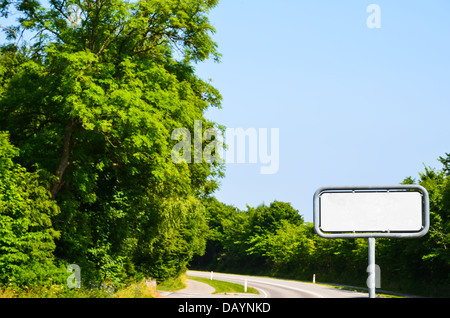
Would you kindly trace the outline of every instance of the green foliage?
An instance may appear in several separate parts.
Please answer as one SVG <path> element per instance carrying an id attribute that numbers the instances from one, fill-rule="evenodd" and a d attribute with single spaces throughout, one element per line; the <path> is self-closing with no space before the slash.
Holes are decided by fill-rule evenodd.
<path id="1" fill-rule="evenodd" d="M 53 252 L 55 248 L 55 239 L 59 238 L 59 233 L 53 229 L 51 218 L 59 214 L 59 209 L 55 202 L 51 201 L 49 191 L 43 186 L 38 173 L 29 173 L 21 166 L 13 162 L 14 157 L 19 153 L 9 142 L 7 133 L 0 133 L 0 283 L 7 285 L 10 284 L 20 286 L 42 285 L 50 279 L 57 277 L 58 269 L 54 264 Z"/>
<path id="2" fill-rule="evenodd" d="M 315 273 L 318 281 L 366 287 L 366 275 L 368 246 L 366 239 L 343 240 L 339 239 L 323 239 L 316 235 L 312 224 L 303 222 L 297 211 L 287 203 L 274 202 L 268 206 L 262 205 L 256 208 L 249 207 L 245 212 L 218 202 L 215 198 L 207 198 L 205 202 L 209 221 L 210 233 L 205 256 L 196 258 L 192 264 L 192 268 L 227 272 L 266 275 L 310 281 Z M 450 276 L 449 230 L 450 194 L 449 168 L 450 154 L 446 159 L 441 158 L 444 168 L 439 171 L 428 168 L 421 174 L 418 183 L 428 190 L 430 196 L 431 226 L 429 233 L 423 238 L 410 240 L 394 239 L 377 239 L 376 262 L 381 268 L 381 279 L 382 289 L 427 296 L 441 296 L 445 297 L 449 296 Z M 410 176 L 402 182 L 406 184 L 415 182 Z"/>
<path id="3" fill-rule="evenodd" d="M 194 199 L 183 201 L 175 199 L 175 200 L 164 202 L 162 207 L 157 210 L 162 212 L 154 216 L 158 219 L 143 223 L 147 225 L 140 230 L 142 236 L 139 237 L 139 243 L 140 248 L 136 250 L 134 258 L 136 266 L 143 272 L 152 277 L 157 277 L 161 280 L 165 280 L 171 277 L 176 277 L 185 271 L 187 264 L 195 254 L 203 254 L 205 246 L 205 241 L 208 230 L 204 213 L 204 209 L 198 200 Z"/>
<path id="4" fill-rule="evenodd" d="M 390 242 L 391 249 L 388 254 L 392 256 L 392 261 L 398 264 L 395 269 L 400 276 L 407 278 L 414 277 L 406 285 L 410 288 L 419 291 L 425 287 L 432 293 L 436 294 L 444 292 L 450 294 L 449 288 L 450 284 L 450 253 L 448 249 L 450 245 L 450 183 L 448 162 L 450 161 L 450 155 L 447 154 L 447 158 L 439 158 L 444 167 L 441 171 L 425 167 L 425 171 L 419 174 L 418 184 L 424 187 L 428 190 L 430 199 L 430 220 L 431 226 L 428 234 L 421 239 L 401 242 Z M 409 181 L 410 177 L 404 181 Z"/>
<path id="5" fill-rule="evenodd" d="M 175 128 L 187 128 L 194 132 L 194 120 L 201 120 L 203 129 L 219 126 L 203 117 L 209 107 L 220 107 L 221 97 L 217 90 L 195 74 L 195 64 L 209 59 L 220 60 L 216 44 L 210 36 L 215 32 L 206 17 L 218 0 L 181 1 L 177 0 L 79 0 L 61 1 L 0 0 L 0 17 L 19 16 L 17 24 L 4 29 L 10 42 L 0 47 L 0 130 L 9 133 L 0 133 L 0 285 L 7 285 L 4 293 L 11 293 L 11 288 L 31 286 L 47 295 L 64 295 L 65 265 L 74 263 L 81 267 L 84 287 L 108 281 L 123 288 L 132 277 L 139 281 L 146 277 L 168 280 L 181 274 L 196 255 L 194 265 L 211 269 L 275 275 L 309 280 L 315 273 L 319 280 L 365 285 L 367 245 L 366 240 L 324 240 L 315 235 L 311 224 L 307 224 L 289 203 L 277 202 L 242 211 L 223 204 L 211 197 L 223 175 L 223 166 L 219 163 L 173 163 L 171 151 L 176 142 L 170 139 Z M 449 295 L 449 267 L 450 155 L 440 160 L 444 167 L 440 172 L 426 167 L 418 182 L 430 191 L 431 229 L 427 236 L 418 240 L 377 240 L 377 261 L 381 267 L 383 287 L 429 295 Z M 80 9 L 79 21 L 71 15 L 68 5 L 78 5 Z M 33 39 L 26 43 L 20 35 L 25 31 Z M 410 176 L 403 183 L 415 183 Z"/>
<path id="6" fill-rule="evenodd" d="M 215 294 L 229 294 L 229 293 L 233 294 L 240 293 L 245 293 L 245 288 L 244 286 L 240 284 L 223 281 L 217 280 L 211 280 L 207 278 L 197 277 L 191 277 L 189 276 L 188 278 L 202 283 L 207 284 L 214 288 L 216 290 L 212 293 Z M 250 287 L 248 287 L 246 293 L 253 294 L 259 294 L 258 290 L 254 288 Z"/>
<path id="7" fill-rule="evenodd" d="M 221 57 L 211 36 L 215 29 L 209 24 L 207 13 L 217 4 L 216 0 L 180 1 L 176 0 L 104 1 L 17 1 L 1 0 L 0 15 L 7 16 L 15 9 L 21 19 L 9 29 L 34 35 L 29 43 L 10 37 L 14 42 L 0 49 L 0 129 L 9 132 L 17 153 L 16 162 L 30 173 L 21 170 L 10 184 L 23 183 L 24 199 L 13 191 L 22 212 L 10 211 L 3 224 L 16 222 L 20 213 L 36 217 L 35 210 L 43 210 L 42 219 L 32 221 L 46 226 L 33 241 L 42 258 L 53 253 L 58 261 L 81 266 L 83 282 L 99 283 L 107 280 L 121 285 L 130 277 L 151 277 L 159 279 L 178 276 L 193 256 L 204 252 L 207 229 L 205 210 L 199 199 L 215 191 L 218 178 L 223 175 L 221 164 L 205 162 L 193 165 L 172 163 L 171 150 L 175 143 L 171 138 L 172 130 L 182 127 L 193 130 L 194 120 L 201 120 L 205 130 L 216 125 L 202 116 L 208 107 L 220 107 L 221 96 L 216 89 L 196 76 L 194 64 L 211 58 L 217 60 Z M 25 256 L 16 253 L 1 267 L 7 280 L 15 263 L 25 262 Z M 75 3 L 81 10 L 79 25 L 73 25 L 68 7 Z M 3 240 L 13 240 L 12 230 L 5 226 Z M 43 186 L 37 187 L 37 173 L 48 182 Z M 22 232 L 36 225 L 24 223 Z M 18 264 L 13 270 L 18 271 L 23 267 Z"/>
<path id="8" fill-rule="evenodd" d="M 302 231 L 303 219 L 289 203 L 279 202 L 273 202 L 268 206 L 262 205 L 256 208 L 249 207 L 247 211 L 242 211 L 219 202 L 213 196 L 204 200 L 210 227 L 210 234 L 204 258 L 196 258 L 195 266 L 199 268 L 219 270 L 237 270 L 243 272 L 251 272 L 257 267 L 261 274 L 271 269 L 277 271 L 277 264 L 281 265 L 288 255 L 285 248 L 289 249 L 291 254 L 300 249 L 311 248 L 309 240 L 301 242 L 292 241 L 293 235 Z M 292 242 L 293 246 L 286 246 Z"/>

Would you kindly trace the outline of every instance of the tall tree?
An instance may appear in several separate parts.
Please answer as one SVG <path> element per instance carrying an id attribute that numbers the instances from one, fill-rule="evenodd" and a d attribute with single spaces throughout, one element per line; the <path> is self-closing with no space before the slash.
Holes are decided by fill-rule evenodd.
<path id="1" fill-rule="evenodd" d="M 149 275 L 164 277 L 174 272 L 170 266 L 179 255 L 179 264 L 186 264 L 194 252 L 201 252 L 202 243 L 190 244 L 203 237 L 202 230 L 197 237 L 191 234 L 205 226 L 204 211 L 197 198 L 215 191 L 218 176 L 222 175 L 221 164 L 204 162 L 200 164 L 173 163 L 171 159 L 171 132 L 178 127 L 193 129 L 194 120 L 202 120 L 204 129 L 216 126 L 204 118 L 203 113 L 209 107 L 220 107 L 221 96 L 216 89 L 196 76 L 194 64 L 211 58 L 218 60 L 217 44 L 210 38 L 215 29 L 209 24 L 207 14 L 217 4 L 217 0 L 144 0 L 134 1 L 112 0 L 50 0 L 45 5 L 36 0 L 1 0 L 0 6 L 2 17 L 11 14 L 13 4 L 20 15 L 19 24 L 6 29 L 12 39 L 24 31 L 33 34 L 33 41 L 5 47 L 3 57 L 14 70 L 5 78 L 0 103 L 0 129 L 10 131 L 12 142 L 21 149 L 20 163 L 28 168 L 37 167 L 51 178 L 50 192 L 61 208 L 61 213 L 54 220 L 55 228 L 62 233 L 56 251 L 58 256 L 81 265 L 101 278 L 119 279 L 123 273 L 139 271 Z M 160 232 L 165 223 L 178 231 L 171 239 L 171 249 L 164 254 L 156 246 L 164 246 L 165 233 Z M 144 266 L 157 257 L 159 266 Z M 199 222 L 191 222 L 189 215 Z"/>

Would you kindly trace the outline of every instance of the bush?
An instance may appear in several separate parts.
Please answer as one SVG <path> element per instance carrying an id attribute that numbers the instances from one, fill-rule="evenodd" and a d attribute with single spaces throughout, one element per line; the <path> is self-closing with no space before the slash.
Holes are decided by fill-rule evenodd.
<path id="1" fill-rule="evenodd" d="M 31 173 L 19 165 L 14 163 L 12 159 L 19 153 L 9 142 L 8 133 L 0 133 L 0 284 L 17 286 L 21 287 L 42 285 L 51 278 L 60 277 L 61 271 L 54 263 L 53 252 L 55 248 L 55 240 L 60 234 L 53 229 L 51 218 L 59 213 L 59 207 L 52 201 L 48 190 L 41 184 L 38 173 Z"/>

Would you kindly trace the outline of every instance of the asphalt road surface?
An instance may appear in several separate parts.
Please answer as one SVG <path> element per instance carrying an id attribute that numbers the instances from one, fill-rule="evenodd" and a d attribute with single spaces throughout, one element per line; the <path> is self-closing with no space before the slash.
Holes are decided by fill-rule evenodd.
<path id="1" fill-rule="evenodd" d="M 369 294 L 337 289 L 332 287 L 315 284 L 261 277 L 213 273 L 213 279 L 237 283 L 244 285 L 245 280 L 247 280 L 248 286 L 257 289 L 260 295 L 243 294 L 213 295 L 214 290 L 211 286 L 188 279 L 188 287 L 180 291 L 168 293 L 161 293 L 163 297 L 168 298 L 237 298 L 241 297 L 250 298 L 367 298 Z M 188 271 L 186 275 L 190 276 L 210 278 L 210 273 L 206 272 Z"/>

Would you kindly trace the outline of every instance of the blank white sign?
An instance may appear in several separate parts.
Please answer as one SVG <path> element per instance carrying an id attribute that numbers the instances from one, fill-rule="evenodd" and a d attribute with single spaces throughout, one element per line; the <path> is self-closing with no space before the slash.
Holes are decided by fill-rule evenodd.
<path id="1" fill-rule="evenodd" d="M 387 192 L 323 193 L 320 197 L 320 226 L 322 231 L 327 232 L 383 232 L 392 231 L 413 232 L 421 230 L 423 226 L 422 215 L 422 195 L 418 192 L 397 192 Z"/>

